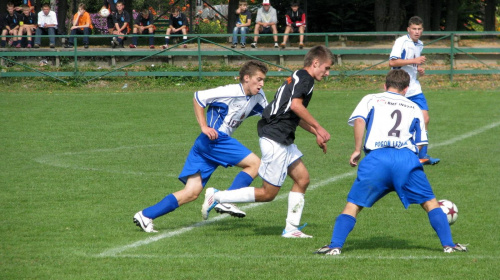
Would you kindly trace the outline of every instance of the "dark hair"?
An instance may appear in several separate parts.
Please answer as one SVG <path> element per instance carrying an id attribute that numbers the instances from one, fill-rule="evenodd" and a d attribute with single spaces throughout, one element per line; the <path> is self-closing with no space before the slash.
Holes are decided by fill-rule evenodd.
<path id="1" fill-rule="evenodd" d="M 334 62 L 334 58 L 332 52 L 327 48 L 324 46 L 320 45 L 314 47 L 309 50 L 304 59 L 304 67 L 306 67 L 311 66 L 314 60 L 314 59 L 318 59 L 321 63 L 327 62 L 329 59 L 332 63 Z"/>
<path id="2" fill-rule="evenodd" d="M 294 1 L 293 3 L 292 1 L 290 6 L 292 7 L 297 6 L 299 6 L 299 2 Z"/>
<path id="3" fill-rule="evenodd" d="M 423 20 L 418 16 L 414 16 L 410 18 L 408 22 L 408 26 L 413 25 L 411 24 L 416 25 L 423 25 Z"/>
<path id="4" fill-rule="evenodd" d="M 410 77 L 408 73 L 405 70 L 401 69 L 394 69 L 389 71 L 386 77 L 386 81 L 385 84 L 387 89 L 390 88 L 394 88 L 398 90 L 400 92 L 402 91 L 409 86 L 410 81 Z"/>
<path id="5" fill-rule="evenodd" d="M 245 63 L 241 68 L 239 72 L 240 80 L 240 82 L 243 82 L 244 78 L 244 76 L 249 75 L 250 77 L 253 76 L 259 71 L 265 74 L 269 71 L 266 65 L 262 62 L 255 60 L 250 60 Z"/>
<path id="6" fill-rule="evenodd" d="M 84 10 L 86 10 L 86 5 L 84 3 L 80 3 L 78 6 L 78 8 L 80 8 Z"/>

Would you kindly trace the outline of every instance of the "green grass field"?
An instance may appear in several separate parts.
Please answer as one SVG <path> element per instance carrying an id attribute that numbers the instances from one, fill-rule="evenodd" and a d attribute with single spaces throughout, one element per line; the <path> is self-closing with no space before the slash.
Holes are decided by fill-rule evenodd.
<path id="1" fill-rule="evenodd" d="M 87 88 L 30 93 L 24 88 L 0 93 L 0 208 L 2 215 L 0 226 L 0 279 L 333 279 L 497 279 L 500 272 L 499 230 L 500 112 L 498 90 L 464 90 L 458 87 L 427 91 L 426 95 L 431 106 L 430 154 L 442 160 L 438 165 L 425 168 L 438 199 L 445 198 L 454 201 L 459 209 L 459 220 L 451 227 L 455 242 L 469 244 L 470 253 L 445 255 L 424 211 L 414 204 L 406 211 L 394 194 L 388 195 L 372 208 L 362 211 L 340 257 L 314 256 L 313 251 L 329 242 L 334 219 L 342 209 L 356 171 L 347 164 L 353 147 L 352 129 L 347 124 L 347 118 L 363 95 L 379 90 L 340 90 L 318 86 L 309 108 L 332 136 L 326 156 L 316 145 L 313 136 L 300 130 L 296 143 L 305 155 L 303 159 L 310 172 L 311 182 L 302 219 L 308 226 L 303 230 L 315 238 L 304 240 L 288 240 L 280 237 L 286 218 L 287 195 L 291 185 L 288 180 L 276 200 L 271 203 L 242 205 L 248 216 L 242 220 L 212 213 L 208 221 L 202 222 L 200 212 L 202 197 L 155 221 L 159 234 L 142 233 L 131 221 L 134 213 L 157 202 L 169 193 L 184 187 L 177 178 L 189 149 L 200 131 L 192 112 L 192 89 L 144 90 L 137 86 L 129 86 L 127 90 L 110 90 L 102 94 Z M 260 154 L 256 129 L 257 118 L 249 118 L 234 135 L 256 153 Z M 226 189 L 239 168 L 220 169 L 212 177 L 208 186 Z M 269 85 L 265 87 L 270 100 L 277 85 Z M 254 185 L 259 187 L 261 180 L 256 178 Z"/>

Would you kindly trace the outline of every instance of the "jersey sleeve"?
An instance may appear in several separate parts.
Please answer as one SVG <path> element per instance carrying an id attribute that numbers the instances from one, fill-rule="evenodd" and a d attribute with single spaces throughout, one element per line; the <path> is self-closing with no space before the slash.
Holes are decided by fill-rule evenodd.
<path id="1" fill-rule="evenodd" d="M 403 46 L 404 40 L 402 40 L 398 38 L 395 42 L 393 46 L 392 50 L 390 54 L 390 59 L 398 59 L 402 58 L 402 53 L 404 49 Z"/>
<path id="2" fill-rule="evenodd" d="M 367 123 L 368 116 L 371 109 L 369 105 L 370 96 L 366 96 L 362 98 L 362 99 L 358 104 L 348 120 L 348 124 L 351 126 L 354 126 L 354 121 L 359 118 L 361 118 Z"/>
<path id="3" fill-rule="evenodd" d="M 194 97 L 199 105 L 204 108 L 214 102 L 220 98 L 233 97 L 239 95 L 243 95 L 241 87 L 238 83 L 233 85 L 228 85 L 215 88 L 206 90 L 199 91 L 195 92 Z"/>
<path id="4" fill-rule="evenodd" d="M 292 74 L 294 84 L 292 89 L 291 98 L 303 98 L 313 90 L 310 86 L 310 82 L 314 83 L 314 80 L 309 75 L 309 78 L 304 75 L 297 75 L 299 71 L 297 71 Z"/>

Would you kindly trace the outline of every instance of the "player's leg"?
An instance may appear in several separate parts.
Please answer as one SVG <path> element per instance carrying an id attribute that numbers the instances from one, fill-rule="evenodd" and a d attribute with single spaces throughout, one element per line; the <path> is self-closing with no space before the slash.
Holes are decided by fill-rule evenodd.
<path id="1" fill-rule="evenodd" d="M 151 27 L 146 30 L 145 31 L 150 35 L 149 38 L 149 44 L 150 48 L 154 49 L 154 27 Z"/>
<path id="2" fill-rule="evenodd" d="M 279 47 L 278 42 L 278 37 L 277 35 L 278 33 L 276 24 L 272 24 L 274 25 L 271 25 L 272 33 L 275 35 L 273 36 L 274 42 L 274 47 L 277 48 Z"/>
<path id="3" fill-rule="evenodd" d="M 137 47 L 138 37 L 139 36 L 133 36 L 132 39 L 132 43 L 128 46 L 131 48 L 135 48 Z M 133 29 L 133 35 L 138 35 L 138 29 L 139 28 L 135 27 Z"/>
<path id="4" fill-rule="evenodd" d="M 262 28 L 260 24 L 256 23 L 254 29 L 254 35 L 255 35 L 253 39 L 253 43 L 251 45 L 252 48 L 256 48 L 257 46 L 259 36 L 258 36 L 260 31 L 261 31 Z"/>
<path id="5" fill-rule="evenodd" d="M 170 35 L 172 31 L 172 28 L 167 28 L 165 39 L 165 44 L 163 45 L 163 49 L 167 49 L 168 48 Z"/>
<path id="6" fill-rule="evenodd" d="M 7 29 L 3 29 L 1 33 L 1 37 L 2 35 L 1 40 L 0 47 L 4 48 L 6 46 L 6 42 L 7 38 L 5 36 L 7 35 L 8 31 Z"/>
<path id="7" fill-rule="evenodd" d="M 286 26 L 284 33 L 285 35 L 283 37 L 283 42 L 281 44 L 281 48 L 285 48 L 286 47 L 286 43 L 288 39 L 289 35 L 286 34 L 289 34 L 291 32 L 292 28 L 291 26 Z"/>
<path id="8" fill-rule="evenodd" d="M 288 197 L 288 208 L 286 222 L 286 226 L 281 236 L 288 238 L 311 238 L 312 236 L 304 234 L 301 230 L 305 225 L 300 228 L 300 223 L 303 210 L 305 204 L 305 200 L 304 198 L 306 190 L 310 182 L 310 179 L 308 171 L 301 159 L 297 159 L 288 169 L 288 174 L 294 182 Z"/>
<path id="9" fill-rule="evenodd" d="M 428 112 L 429 108 L 424 94 L 422 93 L 409 97 L 410 100 L 417 104 L 422 111 L 423 117 L 424 115 L 424 120 L 426 131 L 427 134 L 427 130 L 429 121 L 429 116 Z M 428 148 L 426 144 L 425 146 L 423 146 L 418 155 L 421 163 L 425 165 L 429 164 L 432 165 L 439 163 L 440 159 L 438 158 L 433 158 L 428 155 L 427 150 Z"/>
<path id="10" fill-rule="evenodd" d="M 187 40 L 187 28 L 188 27 L 185 26 L 181 27 L 181 32 L 179 32 L 183 34 L 183 45 L 184 43 L 183 47 L 186 48 L 187 48 L 186 42 Z"/>
<path id="11" fill-rule="evenodd" d="M 304 45 L 303 43 L 304 41 L 305 25 L 304 27 L 303 25 L 298 28 L 299 30 L 300 35 L 299 36 L 299 48 L 302 49 Z"/>
<path id="12" fill-rule="evenodd" d="M 232 45 L 231 47 L 234 48 L 236 47 L 238 42 L 238 38 L 237 36 L 240 31 L 240 28 L 235 26 L 233 30 Z"/>

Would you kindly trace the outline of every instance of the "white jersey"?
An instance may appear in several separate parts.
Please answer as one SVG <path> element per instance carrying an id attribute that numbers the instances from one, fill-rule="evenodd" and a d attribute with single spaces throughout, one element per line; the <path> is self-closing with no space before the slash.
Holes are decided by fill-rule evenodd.
<path id="1" fill-rule="evenodd" d="M 211 89 L 195 92 L 194 96 L 199 105 L 204 108 L 208 105 L 207 116 L 207 124 L 208 126 L 228 135 L 231 136 L 234 131 L 247 117 L 255 115 L 262 115 L 263 110 L 268 104 L 264 93 L 261 89 L 258 94 L 253 96 L 245 95 L 243 88 L 241 84 L 232 84 Z"/>
<path id="2" fill-rule="evenodd" d="M 390 55 L 390 60 L 397 59 L 413 59 L 420 56 L 423 49 L 423 43 L 419 40 L 415 43 L 407 34 L 398 38 L 395 42 Z M 411 64 L 400 67 L 392 67 L 392 69 L 402 69 L 406 71 L 410 76 L 410 83 L 409 88 L 406 94 L 406 97 L 410 97 L 422 93 L 422 90 L 419 82 L 417 78 L 417 73 L 418 64 Z"/>
<path id="3" fill-rule="evenodd" d="M 389 147 L 398 149 L 407 148 L 417 153 L 418 149 L 417 145 L 426 145 L 428 143 L 423 115 L 418 105 L 398 93 L 388 92 L 371 94 L 364 97 L 357 106 L 348 120 L 349 125 L 354 126 L 355 119 L 362 118 L 366 124 L 366 133 L 364 147 L 365 151 Z"/>

